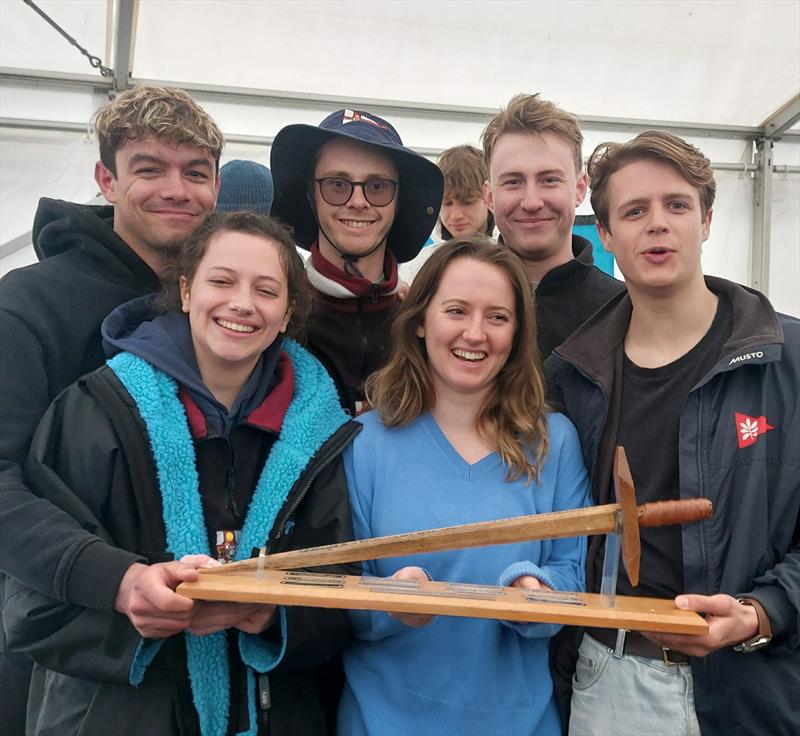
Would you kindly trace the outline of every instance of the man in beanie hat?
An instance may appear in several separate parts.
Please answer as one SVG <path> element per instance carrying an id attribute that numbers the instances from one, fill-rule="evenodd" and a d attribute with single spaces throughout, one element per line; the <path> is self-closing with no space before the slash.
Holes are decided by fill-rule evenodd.
<path id="1" fill-rule="evenodd" d="M 237 159 L 230 161 L 221 167 L 219 172 L 220 186 L 217 198 L 216 211 L 221 212 L 251 211 L 258 214 L 269 215 L 273 200 L 274 190 L 271 172 L 266 166 L 253 161 Z"/>
<path id="2" fill-rule="evenodd" d="M 276 193 L 272 213 L 294 228 L 297 244 L 311 251 L 306 274 L 314 290 L 317 309 L 308 334 L 308 346 L 324 364 L 336 382 L 344 408 L 355 415 L 364 409 L 363 383 L 366 377 L 383 365 L 399 285 L 397 264 L 416 257 L 435 225 L 443 194 L 443 175 L 433 163 L 404 146 L 397 132 L 388 122 L 370 113 L 345 109 L 328 115 L 318 127 L 300 124 L 290 125 L 279 131 L 272 145 L 271 164 Z"/>

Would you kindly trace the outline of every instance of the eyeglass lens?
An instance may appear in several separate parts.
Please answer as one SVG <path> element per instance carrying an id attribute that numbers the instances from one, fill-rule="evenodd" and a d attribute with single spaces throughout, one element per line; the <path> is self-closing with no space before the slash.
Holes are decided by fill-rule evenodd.
<path id="1" fill-rule="evenodd" d="M 352 196 L 355 186 L 360 186 L 367 202 L 374 206 L 381 207 L 390 204 L 394 198 L 396 190 L 396 183 L 392 180 L 374 177 L 362 182 L 349 180 L 337 177 L 325 177 L 317 180 L 322 198 L 330 205 L 339 206 L 348 202 Z"/>

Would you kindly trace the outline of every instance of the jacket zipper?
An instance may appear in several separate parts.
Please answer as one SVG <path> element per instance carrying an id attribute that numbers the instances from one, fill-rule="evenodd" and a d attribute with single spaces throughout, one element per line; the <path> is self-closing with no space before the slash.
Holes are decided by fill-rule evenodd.
<path id="1" fill-rule="evenodd" d="M 293 515 L 317 477 L 340 453 L 340 451 L 350 443 L 358 430 L 355 426 L 351 429 L 342 439 L 331 446 L 325 456 L 317 462 L 312 470 L 303 481 L 292 502 L 281 515 L 275 525 L 276 535 L 267 541 L 266 550 L 268 554 L 274 545 L 283 535 L 283 530 L 287 521 Z"/>
<path id="2" fill-rule="evenodd" d="M 572 367 L 589 383 L 597 387 L 603 399 L 603 407 L 602 427 L 606 426 L 609 410 L 609 400 L 601 383 L 591 377 L 575 364 L 570 362 L 559 356 L 559 358 Z M 587 470 L 591 471 L 591 478 L 595 478 L 597 469 L 598 459 L 602 436 L 602 431 L 595 448 L 593 449 L 592 468 Z M 590 487 L 590 494 L 592 490 Z"/>

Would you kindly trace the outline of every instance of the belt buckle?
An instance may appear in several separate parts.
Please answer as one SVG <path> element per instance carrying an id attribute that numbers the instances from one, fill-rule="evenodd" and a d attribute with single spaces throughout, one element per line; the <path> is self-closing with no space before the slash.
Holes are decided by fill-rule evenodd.
<path id="1" fill-rule="evenodd" d="M 664 663 L 669 667 L 675 666 L 679 666 L 688 663 L 684 661 L 672 661 L 670 658 L 670 654 L 673 650 L 667 647 L 662 647 L 662 658 Z"/>

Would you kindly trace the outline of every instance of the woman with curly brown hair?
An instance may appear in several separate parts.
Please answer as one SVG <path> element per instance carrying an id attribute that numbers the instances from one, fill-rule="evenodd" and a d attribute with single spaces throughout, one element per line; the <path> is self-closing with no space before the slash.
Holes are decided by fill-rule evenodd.
<path id="1" fill-rule="evenodd" d="M 393 355 L 386 367 L 367 380 L 367 396 L 374 410 L 359 418 L 364 428 L 344 456 L 357 539 L 579 507 L 587 503 L 588 483 L 575 430 L 566 418 L 547 409 L 535 337 L 534 311 L 524 268 L 513 252 L 479 237 L 454 238 L 433 254 L 413 283 L 393 325 Z M 560 728 L 548 666 L 548 643 L 559 627 L 552 624 L 519 624 L 490 620 L 353 611 L 358 641 L 344 654 L 347 684 L 339 712 L 339 732 L 349 734 L 559 734 Z M 580 590 L 583 586 L 584 541 L 561 539 L 417 555 L 366 563 L 364 574 L 411 580 L 429 579 L 541 589 Z"/>

